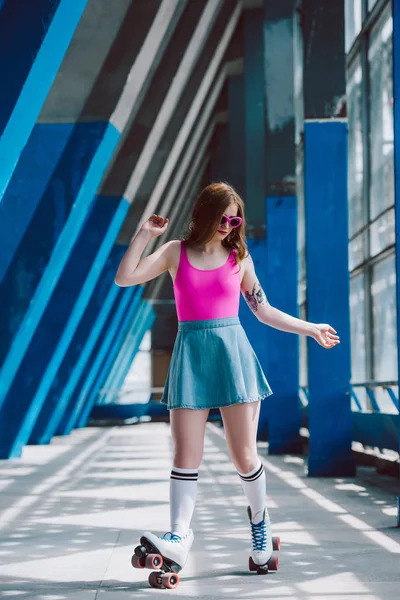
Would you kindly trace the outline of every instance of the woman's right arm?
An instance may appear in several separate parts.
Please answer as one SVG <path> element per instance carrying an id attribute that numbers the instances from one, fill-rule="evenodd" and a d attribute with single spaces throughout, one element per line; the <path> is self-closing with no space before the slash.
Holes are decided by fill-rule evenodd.
<path id="1" fill-rule="evenodd" d="M 168 225 L 168 219 L 164 220 L 161 216 L 156 219 L 154 214 L 141 228 L 137 234 L 132 240 L 128 249 L 122 259 L 115 277 L 115 283 L 121 287 L 126 287 L 143 283 L 148 281 L 158 276 L 170 268 L 170 254 L 169 250 L 174 241 L 167 242 L 161 246 L 153 253 L 141 260 L 141 256 L 143 252 L 150 240 L 164 233 Z"/>

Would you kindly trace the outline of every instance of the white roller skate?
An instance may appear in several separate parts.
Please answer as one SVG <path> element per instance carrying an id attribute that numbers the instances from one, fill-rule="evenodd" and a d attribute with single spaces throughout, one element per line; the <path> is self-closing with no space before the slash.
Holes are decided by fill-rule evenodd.
<path id="1" fill-rule="evenodd" d="M 280 551 L 280 537 L 272 537 L 271 530 L 271 526 L 267 509 L 261 513 L 257 513 L 254 517 L 254 524 L 250 506 L 247 509 L 251 527 L 252 539 L 252 551 L 249 560 L 249 571 L 255 571 L 259 574 L 267 574 L 269 570 L 274 571 L 278 570 L 278 557 L 272 556 L 273 550 Z"/>
<path id="2" fill-rule="evenodd" d="M 176 588 L 179 582 L 179 572 L 186 564 L 189 552 L 193 543 L 193 531 L 190 529 L 186 535 L 182 537 L 167 531 L 162 538 L 150 532 L 145 532 L 140 539 L 140 545 L 135 548 L 135 553 L 132 557 L 131 561 L 133 568 L 143 568 L 158 569 L 160 570 L 151 572 L 148 579 L 151 586 L 157 588 Z"/>

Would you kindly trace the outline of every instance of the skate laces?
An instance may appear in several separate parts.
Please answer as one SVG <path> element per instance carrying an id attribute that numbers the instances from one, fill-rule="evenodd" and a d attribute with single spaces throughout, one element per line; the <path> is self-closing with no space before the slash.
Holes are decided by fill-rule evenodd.
<path id="1" fill-rule="evenodd" d="M 175 543 L 180 542 L 182 538 L 178 535 L 171 532 L 166 532 L 168 533 L 165 533 L 162 539 Z"/>
<path id="2" fill-rule="evenodd" d="M 266 524 L 264 520 L 257 524 L 250 523 L 252 532 L 253 549 L 255 550 L 262 551 L 266 550 L 267 537 L 266 532 Z"/>

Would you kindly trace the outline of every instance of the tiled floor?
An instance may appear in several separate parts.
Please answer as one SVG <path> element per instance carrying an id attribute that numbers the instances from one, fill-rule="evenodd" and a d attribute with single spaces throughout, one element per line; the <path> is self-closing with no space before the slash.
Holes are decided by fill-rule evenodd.
<path id="1" fill-rule="evenodd" d="M 246 504 L 238 478 L 226 452 L 222 431 L 214 425 L 208 425 L 204 458 L 200 472 L 197 506 L 192 525 L 195 532 L 195 542 L 188 562 L 181 574 L 181 583 L 176 590 L 153 590 L 147 583 L 148 571 L 134 570 L 130 564 L 132 552 L 143 529 L 165 532 L 169 524 L 168 491 L 171 449 L 168 425 L 157 423 L 110 429 L 87 428 L 64 438 L 55 438 L 49 447 L 26 447 L 22 460 L 0 461 L 0 598 L 12 597 L 33 600 L 120 600 L 145 598 L 161 594 L 204 599 L 225 598 L 283 600 L 295 598 L 301 600 L 397 600 L 400 596 L 400 529 L 396 528 L 394 482 L 389 478 L 383 488 L 375 485 L 386 481 L 363 468 L 356 479 L 307 479 L 303 459 L 299 457 L 266 457 L 264 448 L 260 447 L 267 473 L 267 499 L 275 535 L 281 535 L 280 570 L 267 576 L 257 576 L 247 571 L 250 537 L 246 513 Z"/>

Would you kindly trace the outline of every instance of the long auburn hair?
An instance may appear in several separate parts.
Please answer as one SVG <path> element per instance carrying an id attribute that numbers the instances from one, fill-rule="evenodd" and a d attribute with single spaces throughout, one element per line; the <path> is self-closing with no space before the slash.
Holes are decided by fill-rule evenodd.
<path id="1" fill-rule="evenodd" d="M 220 224 L 221 218 L 227 208 L 231 203 L 235 203 L 238 208 L 238 214 L 243 220 L 240 227 L 233 229 L 228 236 L 221 241 L 222 245 L 229 249 L 235 249 L 234 257 L 237 264 L 245 258 L 248 254 L 246 242 L 245 231 L 246 224 L 244 213 L 244 202 L 232 186 L 224 182 L 219 182 L 210 184 L 202 190 L 197 198 L 193 208 L 189 225 L 189 232 L 184 236 L 184 240 L 188 246 L 192 245 L 202 245 L 209 241 L 216 233 Z"/>

